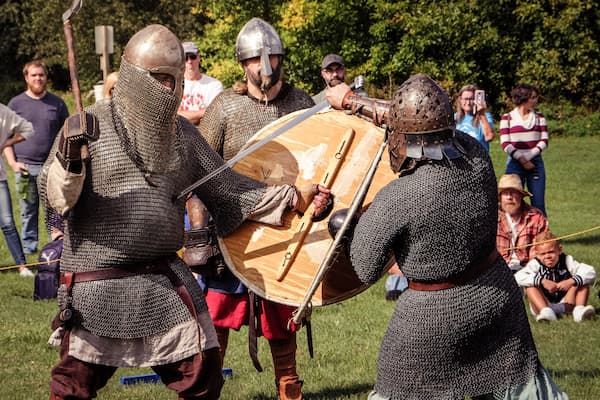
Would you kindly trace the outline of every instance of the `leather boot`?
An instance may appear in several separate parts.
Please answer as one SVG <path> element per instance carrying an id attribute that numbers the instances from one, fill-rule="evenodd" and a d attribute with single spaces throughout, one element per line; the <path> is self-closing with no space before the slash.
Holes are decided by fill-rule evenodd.
<path id="1" fill-rule="evenodd" d="M 302 400 L 302 386 L 303 382 L 296 377 L 286 376 L 279 379 L 278 385 L 278 394 L 280 400 Z"/>
<path id="2" fill-rule="evenodd" d="M 276 340 L 270 340 L 269 343 L 273 359 L 275 374 L 275 379 L 279 397 L 280 400 L 302 400 L 302 390 L 301 392 L 302 383 L 296 371 L 296 336 L 294 332 L 288 339 Z"/>
<path id="3" fill-rule="evenodd" d="M 223 328 L 215 327 L 216 332 L 218 341 L 219 342 L 221 358 L 221 367 L 223 367 L 224 361 L 225 356 L 228 344 L 229 330 L 228 328 Z"/>

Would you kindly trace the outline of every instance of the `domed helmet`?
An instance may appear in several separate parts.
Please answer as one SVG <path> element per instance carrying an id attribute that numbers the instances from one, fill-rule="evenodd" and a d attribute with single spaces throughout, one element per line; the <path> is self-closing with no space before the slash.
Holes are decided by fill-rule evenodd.
<path id="1" fill-rule="evenodd" d="M 284 48 L 278 33 L 270 24 L 259 18 L 253 18 L 246 23 L 237 36 L 235 53 L 238 62 L 257 57 L 261 57 L 261 74 L 265 76 L 271 76 L 273 73 L 269 60 L 269 55 L 284 55 Z"/>
<path id="2" fill-rule="evenodd" d="M 185 55 L 180 42 L 176 35 L 164 26 L 156 24 L 146 27 L 134 34 L 127 44 L 124 51 L 123 57 L 127 62 L 152 74 L 165 74 L 171 76 L 174 81 L 174 91 L 177 97 L 181 99 L 183 88 L 185 64 Z"/>
<path id="3" fill-rule="evenodd" d="M 174 168 L 175 131 L 177 126 L 177 111 L 180 104 L 183 92 L 185 61 L 183 49 L 176 35 L 162 25 L 149 25 L 133 35 L 125 47 L 121 61 L 118 81 L 113 94 L 113 100 L 117 113 L 115 117 L 121 121 L 127 141 L 134 149 L 129 150 L 136 155 L 136 165 L 146 174 L 160 173 Z M 167 87 L 159 82 L 159 78 L 167 79 L 171 87 Z"/>
<path id="4" fill-rule="evenodd" d="M 391 169 L 395 172 L 399 172 L 407 157 L 417 160 L 426 158 L 440 160 L 445 156 L 450 159 L 461 157 L 453 142 L 455 125 L 452 107 L 448 95 L 435 81 L 423 74 L 417 74 L 405 81 L 395 94 L 389 112 L 389 129 L 390 129 L 388 146 Z"/>

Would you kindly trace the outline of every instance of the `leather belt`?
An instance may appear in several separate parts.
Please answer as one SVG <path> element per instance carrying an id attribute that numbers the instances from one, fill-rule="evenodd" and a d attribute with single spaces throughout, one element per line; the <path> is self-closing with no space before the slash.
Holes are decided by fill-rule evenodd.
<path id="1" fill-rule="evenodd" d="M 167 277 L 193 317 L 198 320 L 196 310 L 191 296 L 187 288 L 179 277 L 169 266 L 169 258 L 162 258 L 153 262 L 128 265 L 127 269 L 121 268 L 109 268 L 80 272 L 63 272 L 60 276 L 60 284 L 66 285 L 69 292 L 71 291 L 74 284 L 78 283 L 87 282 L 110 279 L 117 279 L 139 275 L 148 274 L 161 274 Z"/>
<path id="2" fill-rule="evenodd" d="M 218 243 L 216 235 L 216 229 L 214 225 L 209 225 L 208 227 L 192 229 L 185 231 L 184 236 L 184 247 L 215 245 Z"/>
<path id="3" fill-rule="evenodd" d="M 411 289 L 421 291 L 434 291 L 450 289 L 456 286 L 461 285 L 473 280 L 478 277 L 489 268 L 493 265 L 497 258 L 500 256 L 496 249 L 492 250 L 485 258 L 477 262 L 472 263 L 462 274 L 442 281 L 416 281 L 409 279 L 408 282 L 408 287 Z"/>

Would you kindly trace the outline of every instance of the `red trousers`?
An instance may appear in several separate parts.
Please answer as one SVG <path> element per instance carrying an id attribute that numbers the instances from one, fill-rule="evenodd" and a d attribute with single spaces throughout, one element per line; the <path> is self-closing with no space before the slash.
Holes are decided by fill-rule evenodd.
<path id="1" fill-rule="evenodd" d="M 210 290 L 209 289 L 205 295 L 211 317 L 216 328 L 225 328 L 239 330 L 242 325 L 247 325 L 249 317 L 249 297 L 247 293 L 241 294 L 225 294 Z M 277 340 L 288 339 L 302 327 L 291 322 L 292 314 L 296 308 L 291 306 L 284 305 L 261 299 L 261 310 L 260 317 L 262 334 L 268 340 Z"/>

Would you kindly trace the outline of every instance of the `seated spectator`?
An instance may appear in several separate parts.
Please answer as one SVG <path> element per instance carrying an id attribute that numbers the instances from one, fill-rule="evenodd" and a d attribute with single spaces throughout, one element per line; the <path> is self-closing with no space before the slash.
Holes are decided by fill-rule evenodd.
<path id="1" fill-rule="evenodd" d="M 493 140 L 494 136 L 494 129 L 493 118 L 490 112 L 487 111 L 487 106 L 485 99 L 476 103 L 475 94 L 477 87 L 473 85 L 465 85 L 459 92 L 456 101 L 454 118 L 456 122 L 456 129 L 465 133 L 473 137 L 479 141 L 485 149 L 489 152 L 489 142 Z"/>
<path id="2" fill-rule="evenodd" d="M 497 238 L 497 250 L 502 255 L 510 269 L 515 272 L 527 264 L 530 258 L 531 245 L 535 237 L 540 233 L 548 230 L 548 221 L 542 212 L 524 201 L 524 197 L 532 195 L 524 190 L 519 176 L 515 174 L 506 174 L 499 179 L 498 186 L 499 204 Z"/>
<path id="3" fill-rule="evenodd" d="M 593 306 L 587 304 L 590 284 L 595 280 L 596 274 L 595 270 L 592 266 L 575 261 L 572 256 L 563 253 L 561 244 L 554 234 L 548 231 L 542 233 L 535 238 L 535 258 L 529 261 L 526 266 L 515 274 L 515 278 L 520 286 L 525 288 L 525 292 L 529 302 L 531 311 L 538 321 L 553 321 L 563 314 L 572 313 L 575 323 L 591 318 L 596 314 Z"/>

